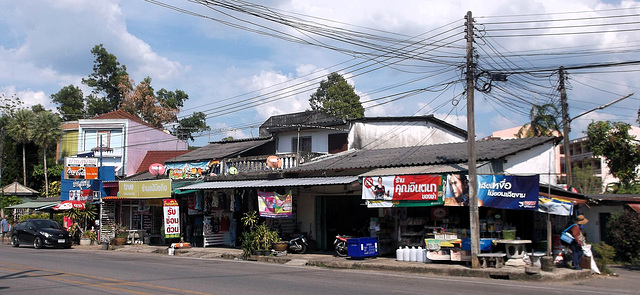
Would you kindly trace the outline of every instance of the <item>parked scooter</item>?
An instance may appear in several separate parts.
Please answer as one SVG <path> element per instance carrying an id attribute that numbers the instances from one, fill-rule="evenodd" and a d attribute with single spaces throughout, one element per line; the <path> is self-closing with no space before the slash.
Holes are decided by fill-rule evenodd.
<path id="1" fill-rule="evenodd" d="M 292 239 L 288 242 L 287 251 L 291 253 L 304 254 L 306 251 L 308 247 L 307 239 L 303 235 L 299 235 L 298 237 Z"/>
<path id="2" fill-rule="evenodd" d="M 341 235 L 337 234 L 335 238 L 334 244 L 335 252 L 338 256 L 342 257 L 346 257 L 348 254 L 348 248 L 347 239 L 351 238 L 351 236 Z"/>

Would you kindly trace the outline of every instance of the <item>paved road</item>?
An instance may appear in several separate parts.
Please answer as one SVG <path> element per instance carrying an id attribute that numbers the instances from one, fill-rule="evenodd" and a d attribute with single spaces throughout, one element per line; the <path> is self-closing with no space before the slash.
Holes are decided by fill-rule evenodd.
<path id="1" fill-rule="evenodd" d="M 176 256 L 126 253 L 111 251 L 86 251 L 78 249 L 46 249 L 38 250 L 26 247 L 14 248 L 2 245 L 0 249 L 0 293 L 35 294 L 448 294 L 460 293 L 475 294 L 567 294 L 569 289 L 581 294 L 638 294 L 637 283 L 640 271 L 617 269 L 622 275 L 618 278 L 600 278 L 560 283 L 539 283 L 453 277 L 430 276 L 417 274 L 330 269 L 314 267 L 281 265 L 242 261 L 207 259 L 194 259 Z"/>

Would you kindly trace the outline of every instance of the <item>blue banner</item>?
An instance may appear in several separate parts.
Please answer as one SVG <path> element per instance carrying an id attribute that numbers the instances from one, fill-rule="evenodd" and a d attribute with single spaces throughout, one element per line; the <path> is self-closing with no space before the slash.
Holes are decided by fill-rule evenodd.
<path id="1" fill-rule="evenodd" d="M 479 206 L 507 209 L 537 210 L 538 206 L 539 182 L 539 175 L 525 176 L 489 175 L 477 175 Z"/>

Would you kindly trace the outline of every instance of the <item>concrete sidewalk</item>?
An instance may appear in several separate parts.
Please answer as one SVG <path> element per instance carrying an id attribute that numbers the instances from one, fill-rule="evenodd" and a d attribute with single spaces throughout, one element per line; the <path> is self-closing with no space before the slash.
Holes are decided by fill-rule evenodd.
<path id="1" fill-rule="evenodd" d="M 591 276 L 590 270 L 577 271 L 569 268 L 556 267 L 550 272 L 541 271 L 535 274 L 526 273 L 524 267 L 517 267 L 505 266 L 501 268 L 486 268 L 474 269 L 464 264 L 452 262 L 448 263 L 433 263 L 403 262 L 387 257 L 381 257 L 362 259 L 354 259 L 342 257 L 336 257 L 331 253 L 314 253 L 310 254 L 289 254 L 278 256 L 260 256 L 254 255 L 247 259 L 259 262 L 334 268 L 421 273 L 434 275 L 471 277 L 513 280 L 538 281 L 560 281 L 584 279 Z M 215 247 L 193 247 L 191 248 L 179 248 L 175 249 L 174 255 L 182 257 L 236 259 L 242 259 L 242 249 Z M 131 245 L 111 247 L 113 251 L 119 252 L 142 253 L 168 255 L 168 246 Z M 74 249 L 102 251 L 100 246 L 74 246 Z"/>

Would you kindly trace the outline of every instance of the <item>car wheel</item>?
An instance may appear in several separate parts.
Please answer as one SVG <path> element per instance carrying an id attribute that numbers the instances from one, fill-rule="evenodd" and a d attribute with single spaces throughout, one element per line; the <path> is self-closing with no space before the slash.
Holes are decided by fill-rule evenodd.
<path id="1" fill-rule="evenodd" d="M 11 245 L 14 247 L 18 247 L 19 245 L 19 241 L 17 237 L 17 235 L 16 237 L 15 235 L 11 237 Z"/>
<path id="2" fill-rule="evenodd" d="M 35 237 L 34 240 L 33 244 L 34 248 L 39 249 L 41 249 L 43 247 L 43 243 L 41 238 L 39 237 Z"/>

